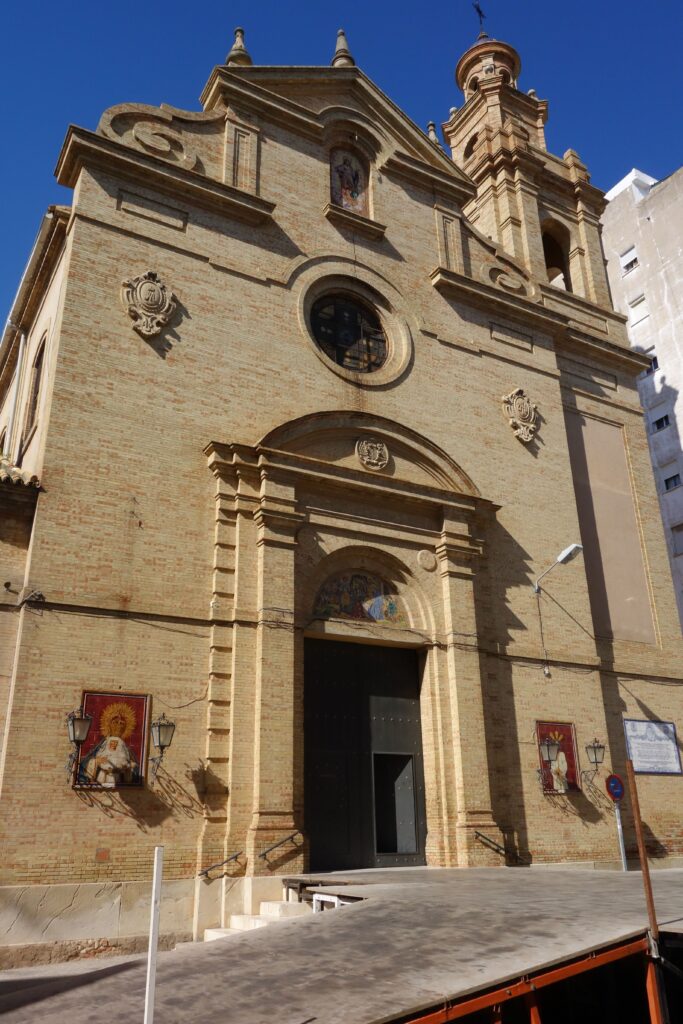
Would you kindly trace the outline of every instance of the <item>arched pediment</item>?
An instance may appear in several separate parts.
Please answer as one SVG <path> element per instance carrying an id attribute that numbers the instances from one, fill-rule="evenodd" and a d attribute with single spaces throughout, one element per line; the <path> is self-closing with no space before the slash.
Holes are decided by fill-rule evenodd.
<path id="1" fill-rule="evenodd" d="M 396 422 L 366 413 L 339 411 L 308 415 L 279 426 L 264 437 L 258 447 L 278 451 L 332 465 L 341 469 L 361 471 L 419 486 L 435 488 L 479 498 L 479 492 L 472 480 L 443 450 L 419 434 Z"/>

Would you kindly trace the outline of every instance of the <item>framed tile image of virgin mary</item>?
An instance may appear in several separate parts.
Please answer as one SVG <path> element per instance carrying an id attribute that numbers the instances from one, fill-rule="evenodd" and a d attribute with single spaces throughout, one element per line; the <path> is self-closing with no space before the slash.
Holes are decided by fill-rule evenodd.
<path id="1" fill-rule="evenodd" d="M 74 788 L 112 789 L 144 785 L 148 744 L 150 699 L 148 695 L 91 691 L 84 691 L 82 699 L 83 712 L 93 718 L 87 740 L 81 745 L 75 769 L 73 783 Z"/>

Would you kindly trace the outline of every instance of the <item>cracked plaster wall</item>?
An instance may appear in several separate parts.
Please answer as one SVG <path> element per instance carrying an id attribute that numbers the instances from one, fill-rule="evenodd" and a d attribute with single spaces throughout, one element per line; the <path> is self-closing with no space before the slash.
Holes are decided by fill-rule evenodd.
<path id="1" fill-rule="evenodd" d="M 16 945 L 42 942 L 99 938 L 120 939 L 146 934 L 149 927 L 151 885 L 149 881 L 0 887 L 0 945 Z M 164 882 L 160 922 L 161 933 L 189 933 L 192 929 L 194 892 L 194 878 Z"/>

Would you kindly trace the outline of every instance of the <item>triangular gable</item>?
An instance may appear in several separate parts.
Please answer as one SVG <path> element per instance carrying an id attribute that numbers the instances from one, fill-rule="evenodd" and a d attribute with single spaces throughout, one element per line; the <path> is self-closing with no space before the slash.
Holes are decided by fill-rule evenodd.
<path id="1" fill-rule="evenodd" d="M 246 108 L 252 104 L 275 117 L 286 121 L 306 134 L 314 134 L 335 121 L 359 122 L 377 133 L 383 141 L 382 154 L 387 170 L 407 174 L 427 171 L 448 190 L 460 195 L 463 202 L 475 195 L 475 187 L 471 180 L 438 145 L 434 142 L 358 68 L 298 67 L 219 67 L 215 68 L 201 97 L 206 112 L 226 104 Z M 400 166 L 390 164 L 395 156 Z"/>

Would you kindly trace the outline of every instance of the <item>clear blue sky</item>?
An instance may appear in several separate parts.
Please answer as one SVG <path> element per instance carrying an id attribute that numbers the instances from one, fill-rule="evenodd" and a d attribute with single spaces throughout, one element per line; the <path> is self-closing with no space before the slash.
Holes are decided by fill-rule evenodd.
<path id="1" fill-rule="evenodd" d="M 70 200 L 70 193 L 55 184 L 53 170 L 68 123 L 94 129 L 104 108 L 128 100 L 198 110 L 198 96 L 213 66 L 225 60 L 235 25 L 245 26 L 247 46 L 256 64 L 328 64 L 338 28 L 344 26 L 357 64 L 420 126 L 447 119 L 449 107 L 463 103 L 452 76 L 458 58 L 475 40 L 479 26 L 470 0 L 433 0 L 428 4 L 375 0 L 350 7 L 310 0 L 221 3 L 211 0 L 195 5 L 177 0 L 118 0 L 117 4 L 79 1 L 13 0 L 5 10 L 1 69 L 4 137 L 0 192 L 5 200 L 2 254 L 0 258 L 0 314 L 5 318 L 46 205 Z M 533 88 L 551 103 L 547 135 L 549 150 L 561 154 L 570 147 L 578 151 L 599 187 L 607 189 L 635 166 L 661 179 L 683 163 L 680 45 L 683 35 L 681 4 L 670 0 L 648 5 L 639 0 L 586 0 L 574 4 L 532 0 L 482 0 L 488 34 L 512 43 L 522 56 L 521 89 Z"/>

